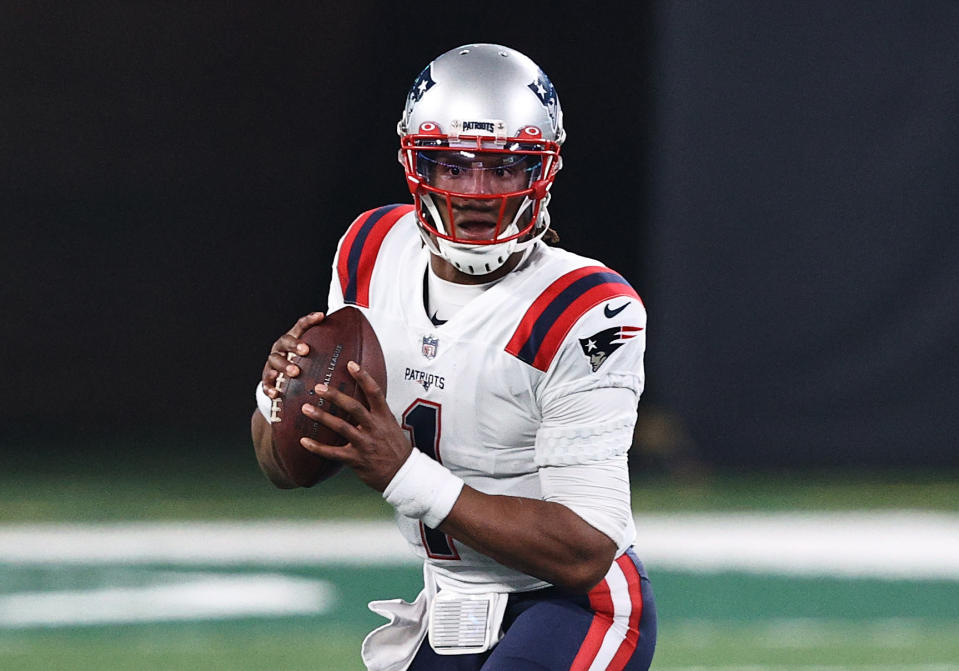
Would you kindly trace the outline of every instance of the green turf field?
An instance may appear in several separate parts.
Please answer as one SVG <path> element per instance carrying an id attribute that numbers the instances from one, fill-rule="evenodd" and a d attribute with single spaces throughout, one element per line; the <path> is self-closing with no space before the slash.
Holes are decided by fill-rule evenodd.
<path id="1" fill-rule="evenodd" d="M 362 669 L 357 650 L 364 634 L 381 621 L 364 607 L 369 599 L 416 594 L 421 575 L 407 559 L 375 566 L 327 561 L 118 561 L 57 561 L 52 546 L 48 558 L 14 561 L 0 557 L 0 671 L 130 671 L 201 669 L 294 671 Z M 780 574 L 738 570 L 703 572 L 649 563 L 660 615 L 660 637 L 653 668 L 662 671 L 726 670 L 831 671 L 944 671 L 959 668 L 959 578 L 909 579 Z M 85 459 L 42 470 L 20 464 L 0 474 L 0 532 L 54 523 L 186 523 L 208 520 L 385 520 L 388 507 L 346 474 L 312 491 L 281 492 L 270 488 L 244 455 L 212 475 L 208 461 L 158 455 L 154 462 L 94 467 Z M 782 475 L 709 476 L 681 482 L 665 477 L 638 478 L 634 499 L 636 514 L 755 511 L 935 510 L 954 520 L 959 513 L 959 479 L 948 474 L 868 475 L 795 473 Z M 257 594 L 268 587 L 285 596 L 284 605 L 301 603 L 303 612 L 266 612 L 270 606 L 231 603 L 236 595 Z"/>
<path id="2" fill-rule="evenodd" d="M 956 618 L 959 583 L 808 579 L 732 574 L 700 575 L 662 570 L 653 572 L 661 621 L 655 669 L 734 669 L 946 669 L 959 668 L 959 625 Z M 335 600 L 328 612 L 310 615 L 91 626 L 0 628 L 0 668 L 10 670 L 68 669 L 72 671 L 208 669 L 264 670 L 271 669 L 363 669 L 358 659 L 359 641 L 380 620 L 363 607 L 369 599 L 386 595 L 414 595 L 419 577 L 418 569 L 408 567 L 359 569 L 345 565 L 289 569 L 285 572 L 335 584 Z M 124 572 L 56 567 L 40 570 L 4 569 L 0 586 L 5 593 L 56 589 L 148 580 L 152 573 L 223 570 L 228 568 L 150 566 Z M 229 568 L 235 572 L 277 571 L 277 566 Z"/>

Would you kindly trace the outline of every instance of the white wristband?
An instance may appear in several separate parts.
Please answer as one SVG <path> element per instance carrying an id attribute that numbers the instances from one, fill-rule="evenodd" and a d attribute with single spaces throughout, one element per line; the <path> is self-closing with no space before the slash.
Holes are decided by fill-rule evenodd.
<path id="1" fill-rule="evenodd" d="M 255 395 L 257 406 L 262 415 L 270 422 L 272 413 L 271 411 L 273 402 L 263 389 L 263 384 L 261 380 L 258 384 L 255 391 Z"/>
<path id="2" fill-rule="evenodd" d="M 407 517 L 418 519 L 431 528 L 437 528 L 450 512 L 465 483 L 446 468 L 415 448 L 383 492 L 383 498 L 401 514 Z"/>

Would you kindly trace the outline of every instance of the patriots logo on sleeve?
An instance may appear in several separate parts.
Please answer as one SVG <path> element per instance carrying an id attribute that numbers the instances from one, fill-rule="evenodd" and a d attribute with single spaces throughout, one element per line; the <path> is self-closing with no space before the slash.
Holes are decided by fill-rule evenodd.
<path id="1" fill-rule="evenodd" d="M 621 326 L 603 330 L 589 337 L 578 339 L 584 353 L 589 359 L 592 372 L 596 372 L 613 352 L 629 340 L 635 337 L 642 328 L 633 326 Z"/>

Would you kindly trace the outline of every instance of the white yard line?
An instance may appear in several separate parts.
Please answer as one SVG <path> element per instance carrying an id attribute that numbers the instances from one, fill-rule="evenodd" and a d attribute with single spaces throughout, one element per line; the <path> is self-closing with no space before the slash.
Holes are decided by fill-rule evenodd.
<path id="1" fill-rule="evenodd" d="M 0 526 L 0 562 L 40 564 L 82 563 L 96 564 L 103 563 L 243 564 L 258 563 L 379 565 L 414 564 L 418 562 L 392 523 L 375 521 L 330 522 L 300 522 L 279 520 L 248 522 L 160 522 L 93 524 L 32 524 Z"/>
<path id="2" fill-rule="evenodd" d="M 959 579 L 959 514 L 906 511 L 885 512 L 700 514 L 668 516 L 639 516 L 636 521 L 638 531 L 637 552 L 649 565 L 706 572 L 732 570 L 793 575 L 859 577 L 882 577 L 906 579 Z"/>
<path id="3" fill-rule="evenodd" d="M 121 623 L 216 619 L 257 616 L 313 615 L 329 611 L 335 603 L 335 588 L 324 581 L 274 574 L 171 573 L 151 575 L 145 585 L 125 587 L 107 586 L 85 589 L 20 592 L 0 595 L 0 629 L 116 624 Z"/>
<path id="4" fill-rule="evenodd" d="M 888 512 L 692 514 L 637 515 L 637 553 L 651 569 L 660 568 L 709 572 L 730 570 L 791 575 L 817 575 L 922 579 L 959 579 L 959 514 L 906 511 Z M 171 563 L 176 564 L 344 564 L 362 566 L 413 565 L 418 563 L 391 522 L 379 521 L 308 522 L 281 520 L 244 522 L 164 522 L 92 524 L 0 524 L 0 563 L 37 564 Z"/>

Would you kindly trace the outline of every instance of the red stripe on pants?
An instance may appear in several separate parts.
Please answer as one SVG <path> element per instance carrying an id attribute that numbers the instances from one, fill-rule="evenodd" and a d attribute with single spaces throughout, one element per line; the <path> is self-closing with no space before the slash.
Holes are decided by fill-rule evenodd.
<path id="1" fill-rule="evenodd" d="M 624 553 L 617 561 L 624 574 L 627 581 L 631 607 L 627 635 L 608 666 L 608 671 L 622 671 L 636 649 L 639 639 L 639 624 L 643 608 L 643 601 L 641 591 L 641 579 L 636 567 L 628 556 Z"/>
<path id="2" fill-rule="evenodd" d="M 613 610 L 613 605 L 607 581 L 605 579 L 589 593 L 590 604 L 595 613 L 593 620 L 581 647 L 571 666 L 569 671 L 587 671 L 597 655 L 605 637 L 613 622 L 612 616 Z"/>

